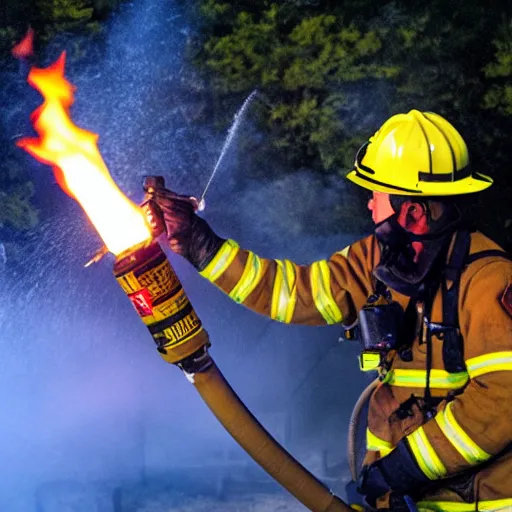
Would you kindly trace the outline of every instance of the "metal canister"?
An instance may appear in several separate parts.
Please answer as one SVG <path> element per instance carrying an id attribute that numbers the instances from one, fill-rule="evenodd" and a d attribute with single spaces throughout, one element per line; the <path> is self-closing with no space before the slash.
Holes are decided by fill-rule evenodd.
<path id="1" fill-rule="evenodd" d="M 209 343 L 208 335 L 187 296 L 179 279 L 158 242 L 153 240 L 130 249 L 117 257 L 114 267 L 114 276 L 130 300 L 151 334 L 163 359 L 171 363 L 178 363 Z"/>

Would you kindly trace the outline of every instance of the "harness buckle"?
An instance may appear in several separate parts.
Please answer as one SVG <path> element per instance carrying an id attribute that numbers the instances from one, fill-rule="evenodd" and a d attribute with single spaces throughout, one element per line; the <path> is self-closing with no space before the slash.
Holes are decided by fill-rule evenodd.
<path id="1" fill-rule="evenodd" d="M 455 326 L 432 322 L 431 323 L 425 315 L 424 320 L 424 333 L 428 333 L 430 337 L 434 336 L 442 342 L 443 363 L 447 372 L 454 373 L 465 371 L 464 350 L 463 343 L 459 328 Z"/>
<path id="2" fill-rule="evenodd" d="M 458 328 L 454 326 L 447 325 L 428 321 L 426 316 L 424 320 L 427 325 L 427 329 L 429 330 L 430 334 L 436 336 L 440 340 L 445 340 L 445 335 L 449 332 L 454 332 L 458 335 Z"/>

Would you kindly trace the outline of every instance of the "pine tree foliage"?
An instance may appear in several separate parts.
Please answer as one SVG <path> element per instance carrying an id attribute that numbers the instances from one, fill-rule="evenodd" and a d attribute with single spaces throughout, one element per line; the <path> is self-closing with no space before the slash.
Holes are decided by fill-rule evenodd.
<path id="1" fill-rule="evenodd" d="M 34 227 L 38 221 L 38 213 L 31 203 L 34 192 L 34 188 L 31 182 L 27 181 L 26 174 L 14 157 L 11 156 L 6 158 L 0 167 L 0 228 L 5 228 L 17 230 L 25 230 Z"/>
<path id="2" fill-rule="evenodd" d="M 504 25 L 497 38 L 493 40 L 495 51 L 493 60 L 484 67 L 484 72 L 487 78 L 490 79 L 490 85 L 484 96 L 483 104 L 485 108 L 496 109 L 505 116 L 512 116 L 512 20 L 508 20 L 508 24 Z"/>
<path id="3" fill-rule="evenodd" d="M 335 15 L 321 14 L 301 19 L 286 31 L 281 10 L 276 3 L 271 5 L 257 15 L 246 11 L 239 12 L 235 18 L 230 32 L 220 36 L 212 35 L 205 44 L 206 65 L 214 72 L 214 86 L 219 94 L 225 94 L 246 92 L 258 87 L 268 95 L 270 101 L 267 122 L 279 126 L 274 142 L 277 147 L 286 148 L 292 161 L 303 159 L 317 160 L 320 168 L 330 170 L 341 159 L 336 142 L 343 135 L 343 124 L 340 118 L 340 110 L 344 103 L 344 85 L 367 79 L 382 79 L 394 77 L 398 71 L 397 66 L 380 64 L 375 57 L 382 49 L 381 34 L 379 30 L 360 31 L 353 23 L 345 24 Z M 213 2 L 209 0 L 203 7 L 210 17 L 222 16 L 232 9 L 221 3 L 218 10 L 214 9 Z"/>
<path id="4" fill-rule="evenodd" d="M 94 9 L 89 6 L 87 0 L 75 0 L 71 2 L 68 0 L 36 0 L 36 7 L 38 15 L 45 19 L 51 20 L 56 30 L 63 30 L 72 29 L 86 24 L 91 21 L 93 15 Z"/>
<path id="5" fill-rule="evenodd" d="M 468 143 L 473 168 L 492 176 L 498 184 L 476 199 L 471 214 L 503 245 L 512 248 L 512 214 L 509 206 L 512 188 L 508 167 L 512 157 L 512 149 L 508 143 L 512 116 L 512 4 L 509 0 L 491 9 L 485 0 L 471 0 L 459 5 L 441 0 L 376 2 L 361 0 L 348 3 L 325 0 L 287 0 L 279 3 L 266 0 L 231 3 L 221 0 L 197 0 L 204 16 L 201 34 L 202 48 L 197 57 L 211 77 L 217 103 L 230 105 L 258 87 L 266 107 L 259 109 L 260 120 L 278 153 L 288 161 L 291 170 L 305 165 L 323 172 L 344 174 L 351 168 L 355 150 L 390 115 L 415 108 L 442 114 L 457 127 Z M 260 177 L 266 174 L 259 164 L 255 171 Z M 217 109 L 222 113 L 232 115 L 230 109 Z"/>
<path id="6" fill-rule="evenodd" d="M 15 42 L 20 40 L 29 25 L 33 27 L 38 35 L 38 41 L 48 41 L 57 34 L 64 31 L 78 31 L 85 32 L 89 29 L 97 30 L 97 23 L 113 10 L 118 7 L 123 0 L 3 0 L 0 4 L 0 58 L 8 56 L 11 48 Z"/>

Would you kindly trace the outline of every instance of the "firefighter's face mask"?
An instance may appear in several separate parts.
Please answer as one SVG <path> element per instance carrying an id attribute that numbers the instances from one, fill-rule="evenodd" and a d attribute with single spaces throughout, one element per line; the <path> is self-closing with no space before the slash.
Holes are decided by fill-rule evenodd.
<path id="1" fill-rule="evenodd" d="M 374 275 L 387 286 L 405 295 L 412 296 L 417 295 L 423 282 L 437 258 L 447 245 L 452 233 L 443 233 L 438 236 L 426 235 L 416 235 L 403 228 L 397 220 L 397 215 L 395 214 L 376 225 L 375 234 L 381 249 L 381 260 L 374 270 Z M 423 250 L 415 263 L 415 257 L 416 253 L 411 243 L 420 241 L 423 245 Z"/>

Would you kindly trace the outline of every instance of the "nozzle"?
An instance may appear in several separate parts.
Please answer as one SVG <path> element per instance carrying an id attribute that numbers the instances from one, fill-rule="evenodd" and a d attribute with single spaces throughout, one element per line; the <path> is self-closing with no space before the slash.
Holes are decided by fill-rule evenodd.
<path id="1" fill-rule="evenodd" d="M 165 188 L 165 179 L 161 176 L 144 176 L 143 184 L 143 188 L 146 193 L 151 194 L 155 192 L 155 190 Z"/>
<path id="2" fill-rule="evenodd" d="M 197 211 L 201 212 L 204 211 L 205 207 L 205 200 L 204 198 L 198 199 L 192 196 L 193 197 L 190 197 L 191 202 L 193 203 L 194 209 L 197 213 Z"/>
<path id="3" fill-rule="evenodd" d="M 104 246 L 98 250 L 95 254 L 89 261 L 85 263 L 84 268 L 86 268 L 95 263 L 99 262 L 109 251 L 107 247 L 105 246 Z"/>

